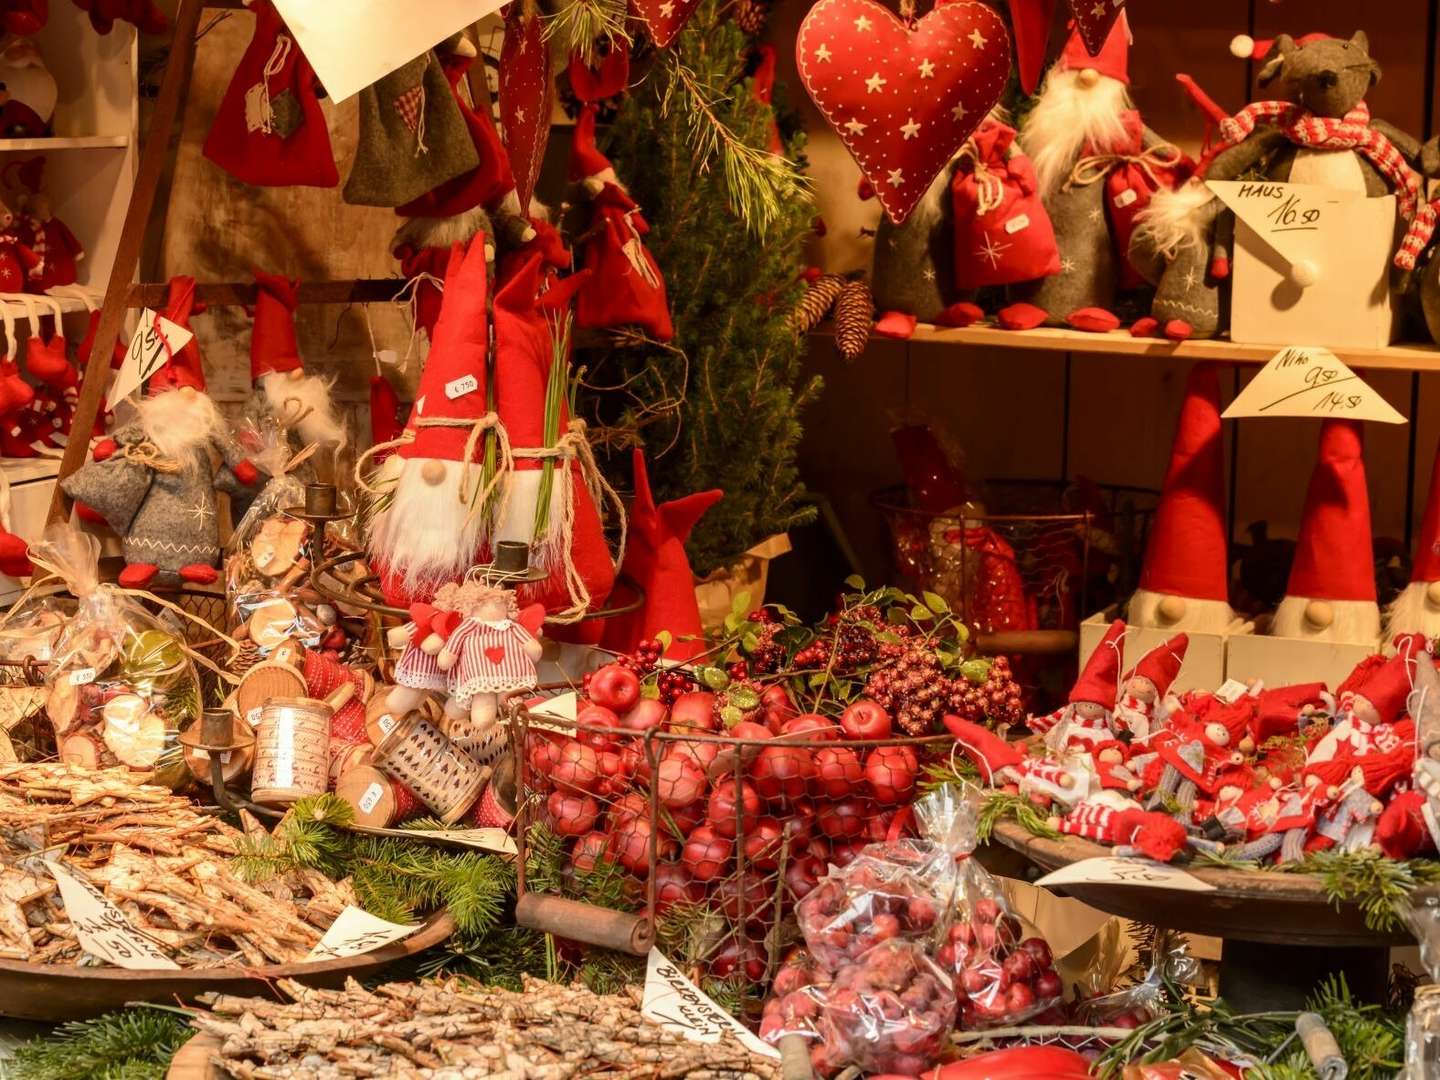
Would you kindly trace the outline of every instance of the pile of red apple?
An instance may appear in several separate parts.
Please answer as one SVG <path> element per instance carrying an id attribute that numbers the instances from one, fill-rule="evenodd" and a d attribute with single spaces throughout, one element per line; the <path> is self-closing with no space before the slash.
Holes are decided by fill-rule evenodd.
<path id="1" fill-rule="evenodd" d="M 1022 924 L 993 897 L 982 896 L 970 903 L 968 912 L 961 912 L 950 926 L 946 939 L 936 954 L 937 963 L 954 975 L 959 1025 L 966 1030 L 1013 1024 L 1048 1010 L 1060 1003 L 1064 987 L 1054 967 L 1050 948 L 1042 937 L 1022 938 Z"/>
<path id="2" fill-rule="evenodd" d="M 855 701 L 835 720 L 799 711 L 784 686 L 772 685 L 753 695 L 739 723 L 724 727 L 721 710 L 732 715 L 737 696 L 698 691 L 680 695 L 670 706 L 643 695 L 637 673 L 615 662 L 593 672 L 577 714 L 577 738 L 532 727 L 527 747 L 527 784 L 545 795 L 544 820 L 560 835 L 573 838 L 569 869 L 584 872 L 604 858 L 643 878 L 649 870 L 651 839 L 657 830 L 657 907 L 708 898 L 738 924 L 762 924 L 775 918 L 775 875 L 785 863 L 784 905 L 809 894 L 828 864 L 847 865 L 867 842 L 884 839 L 915 793 L 919 762 L 911 746 L 863 744 L 893 737 L 890 714 L 872 700 Z M 765 970 L 762 953 L 724 957 L 715 968 Z M 642 736 L 651 730 L 696 738 L 652 740 L 654 761 Z M 661 820 L 652 820 L 648 795 L 653 784 Z"/>

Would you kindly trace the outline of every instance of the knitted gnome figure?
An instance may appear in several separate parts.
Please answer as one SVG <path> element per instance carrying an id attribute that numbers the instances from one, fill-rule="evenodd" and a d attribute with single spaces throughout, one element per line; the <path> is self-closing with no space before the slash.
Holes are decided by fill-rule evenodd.
<path id="1" fill-rule="evenodd" d="M 667 342 L 674 336 L 663 276 L 642 238 L 650 230 L 637 205 L 620 182 L 610 161 L 594 147 L 596 106 L 585 105 L 575 126 L 570 159 L 570 178 L 593 208 L 589 223 L 576 242 L 584 268 L 593 272 L 581 287 L 576 299 L 576 324 L 585 329 L 616 329 L 627 326 L 637 326 L 656 341 Z"/>
<path id="2" fill-rule="evenodd" d="M 1157 190 L 1147 208 L 1138 216 L 1128 251 L 1129 262 L 1156 290 L 1149 317 L 1137 321 L 1131 328 L 1132 336 L 1162 335 L 1173 340 L 1213 337 L 1229 324 L 1223 308 L 1228 301 L 1228 293 L 1221 285 L 1228 272 L 1228 261 L 1215 259 L 1216 233 L 1222 218 L 1231 229 L 1234 220 L 1222 214 L 1223 205 L 1197 177 L 1176 188 Z"/>
<path id="3" fill-rule="evenodd" d="M 1121 697 L 1115 708 L 1114 720 L 1116 727 L 1128 731 L 1134 739 L 1145 739 L 1163 723 L 1165 715 L 1164 699 L 1182 667 L 1188 647 L 1188 636 L 1182 632 L 1146 653 L 1136 665 L 1123 676 Z"/>
<path id="4" fill-rule="evenodd" d="M 253 487 L 260 475 L 230 436 L 224 418 L 208 395 L 189 386 L 153 394 L 137 404 L 137 417 L 96 446 L 92 460 L 61 482 L 67 494 L 100 513 L 121 538 L 126 565 L 118 580 L 126 587 L 144 587 L 157 578 L 168 585 L 183 580 L 206 584 L 216 580 L 220 553 L 216 499 L 217 490 L 234 491 Z M 212 467 L 212 451 L 223 461 L 218 471 Z"/>
<path id="5" fill-rule="evenodd" d="M 298 303 L 298 281 L 254 268 L 257 292 L 250 351 L 251 379 L 260 407 L 290 433 L 292 453 L 312 444 L 334 448 L 346 442 L 345 428 L 337 413 L 332 396 L 332 380 L 306 373 L 299 351 L 294 316 Z"/>
<path id="6" fill-rule="evenodd" d="M 441 585 L 459 581 L 478 559 L 487 521 L 480 489 L 484 432 L 494 425 L 487 408 L 487 273 L 484 236 L 476 236 L 467 249 L 457 244 L 452 249 L 442 307 L 402 443 L 381 467 L 378 484 L 382 499 L 372 523 L 369 547 L 387 602 L 397 605 L 430 600 Z M 357 479 L 365 463 L 357 461 Z"/>
<path id="7" fill-rule="evenodd" d="M 1322 426 L 1317 459 L 1308 488 L 1295 555 L 1285 595 L 1274 616 L 1270 633 L 1277 636 L 1359 644 L 1375 644 L 1380 632 L 1380 614 L 1377 606 L 1368 494 L 1363 458 L 1363 429 L 1359 421 L 1329 419 Z"/>
<path id="8" fill-rule="evenodd" d="M 1437 444 L 1428 493 L 1413 563 L 1410 581 L 1400 592 L 1385 613 L 1384 642 L 1393 642 L 1397 635 L 1416 633 L 1432 638 L 1440 634 L 1440 444 Z"/>
<path id="9" fill-rule="evenodd" d="M 644 591 L 645 601 L 640 611 L 603 621 L 601 646 L 621 654 L 632 652 L 641 640 L 652 639 L 661 631 L 669 631 L 674 639 L 666 659 L 686 661 L 705 651 L 706 645 L 694 588 L 694 578 L 684 546 L 694 523 L 724 495 L 719 489 L 696 493 L 657 506 L 652 493 L 642 450 L 636 449 L 633 455 L 635 497 L 631 506 L 626 548 L 621 572 Z"/>
<path id="10" fill-rule="evenodd" d="M 1236 618 L 1228 602 L 1228 558 L 1223 506 L 1224 481 L 1218 370 L 1214 364 L 1200 363 L 1191 368 L 1159 504 L 1150 530 L 1138 588 L 1128 604 L 1128 622 L 1139 627 L 1222 634 Z"/>
<path id="11" fill-rule="evenodd" d="M 1048 745 L 1056 749 L 1078 744 L 1089 744 L 1115 738 L 1110 715 L 1116 704 L 1126 625 L 1124 620 L 1116 619 L 1092 652 L 1069 694 L 1067 705 L 1044 717 L 1030 717 L 1028 724 L 1032 731 L 1044 734 Z"/>
<path id="12" fill-rule="evenodd" d="M 1022 301 L 1000 312 L 1001 325 L 1011 329 L 1027 329 L 1044 323 L 1094 331 L 1114 330 L 1120 323 L 1112 310 L 1117 290 L 1130 272 L 1126 258 L 1135 216 L 1144 209 L 1156 187 L 1172 183 L 1182 155 L 1144 126 L 1128 95 L 1129 24 L 1122 13 L 1097 57 L 1090 57 L 1077 30 L 1073 32 L 1021 128 L 1020 141 L 1034 163 L 1041 197 L 1053 225 L 1060 258 L 1060 272 L 1020 292 Z"/>
<path id="13" fill-rule="evenodd" d="M 236 67 L 204 145 L 204 155 L 243 183 L 266 186 L 306 185 L 332 187 L 339 183 L 326 123 L 317 95 L 319 80 L 270 0 L 247 0 L 255 16 L 255 33 Z"/>

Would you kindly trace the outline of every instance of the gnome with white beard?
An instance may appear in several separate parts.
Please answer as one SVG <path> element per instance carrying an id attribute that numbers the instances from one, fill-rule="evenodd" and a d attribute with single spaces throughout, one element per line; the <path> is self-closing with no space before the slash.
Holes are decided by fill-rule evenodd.
<path id="1" fill-rule="evenodd" d="M 1368 494 L 1363 457 L 1363 429 L 1359 421 L 1329 419 L 1322 426 L 1317 459 L 1308 488 L 1295 555 L 1285 595 L 1272 621 L 1272 635 L 1330 642 L 1374 645 L 1380 633 L 1380 614 L 1377 602 Z"/>
<path id="2" fill-rule="evenodd" d="M 392 447 L 395 452 L 383 462 L 373 492 L 375 500 L 368 547 L 388 603 L 402 606 L 430 601 L 442 585 L 460 581 L 479 560 L 487 529 L 487 500 L 499 474 L 485 480 L 483 462 L 486 431 L 497 434 L 495 416 L 487 409 L 487 369 L 488 346 L 486 236 L 480 232 L 466 246 L 452 246 L 441 307 L 410 418 L 401 437 L 390 446 L 380 443 L 356 463 L 357 481 L 362 477 L 368 455 Z"/>
<path id="3" fill-rule="evenodd" d="M 1385 613 L 1384 643 L 1389 647 L 1402 634 L 1419 634 L 1430 640 L 1440 635 L 1440 445 L 1437 445 L 1428 494 L 1409 583 L 1400 592 Z"/>
<path id="4" fill-rule="evenodd" d="M 1159 504 L 1150 529 L 1139 585 L 1128 604 L 1127 621 L 1132 627 L 1221 634 L 1237 619 L 1228 601 L 1229 564 L 1223 505 L 1223 457 L 1218 370 L 1213 363 L 1201 363 L 1191 367 Z"/>
<path id="5" fill-rule="evenodd" d="M 251 378 L 259 408 L 289 431 L 292 453 L 311 445 L 337 447 L 345 442 L 346 434 L 332 398 L 332 379 L 306 373 L 299 351 L 293 315 L 298 304 L 298 280 L 254 269 L 257 293 L 251 340 Z"/>

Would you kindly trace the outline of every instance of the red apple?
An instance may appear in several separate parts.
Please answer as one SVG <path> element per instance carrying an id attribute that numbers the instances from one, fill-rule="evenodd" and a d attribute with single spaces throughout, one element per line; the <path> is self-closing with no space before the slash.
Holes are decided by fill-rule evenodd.
<path id="1" fill-rule="evenodd" d="M 663 912 L 674 904 L 683 902 L 697 903 L 705 897 L 704 886 L 693 880 L 692 876 L 683 865 L 671 862 L 658 864 L 655 871 L 657 912 Z"/>
<path id="2" fill-rule="evenodd" d="M 734 739 L 761 740 L 769 740 L 773 734 L 769 728 L 764 725 L 750 721 L 740 721 L 728 730 L 728 735 Z M 748 748 L 751 752 L 755 752 L 759 748 Z"/>
<path id="3" fill-rule="evenodd" d="M 698 799 L 690 805 L 670 810 L 669 816 L 681 841 L 690 835 L 692 831 L 703 823 L 705 818 L 706 806 L 705 800 Z"/>
<path id="4" fill-rule="evenodd" d="M 674 809 L 689 806 L 699 800 L 704 793 L 706 786 L 705 776 L 696 763 L 685 755 L 671 754 L 661 761 L 657 771 L 656 780 L 660 802 L 668 808 Z"/>
<path id="5" fill-rule="evenodd" d="M 598 862 L 609 858 L 610 836 L 603 832 L 593 831 L 579 838 L 576 842 L 570 857 L 570 868 L 574 871 L 587 873 L 593 870 Z"/>
<path id="6" fill-rule="evenodd" d="M 708 775 L 711 771 L 711 767 L 723 748 L 723 744 L 719 742 L 694 740 L 686 740 L 673 743 L 673 753 L 685 755 L 693 759 L 702 771 Z"/>
<path id="7" fill-rule="evenodd" d="M 587 691 L 592 701 L 611 710 L 617 714 L 624 713 L 637 703 L 640 697 L 641 687 L 639 678 L 634 671 L 618 663 L 608 663 L 591 674 Z"/>
<path id="8" fill-rule="evenodd" d="M 646 796 L 640 792 L 632 791 L 623 795 L 610 806 L 609 819 L 613 824 L 618 825 L 628 818 L 648 816 L 650 811 L 649 801 Z"/>
<path id="9" fill-rule="evenodd" d="M 846 866 L 856 858 L 866 846 L 866 842 L 862 840 L 837 842 L 832 844 L 830 860 L 837 866 L 842 867 Z"/>
<path id="10" fill-rule="evenodd" d="M 595 799 L 588 795 L 556 790 L 549 795 L 546 802 L 547 817 L 552 829 L 561 836 L 578 836 L 592 831 L 599 814 L 599 807 Z"/>
<path id="11" fill-rule="evenodd" d="M 1037 968 L 1042 969 L 1049 968 L 1052 963 L 1052 952 L 1046 941 L 1040 937 L 1030 937 L 1021 941 L 1019 947 L 1029 953 L 1034 961 Z"/>
<path id="12" fill-rule="evenodd" d="M 646 785 L 651 781 L 653 775 L 649 759 L 640 740 L 627 738 L 619 751 L 620 762 L 619 767 L 622 774 L 635 783 Z"/>
<path id="13" fill-rule="evenodd" d="M 668 717 L 668 711 L 663 703 L 657 699 L 646 698 L 640 700 L 620 717 L 621 726 L 628 730 L 642 733 L 648 730 L 662 728 Z"/>
<path id="14" fill-rule="evenodd" d="M 714 715 L 715 695 L 707 691 L 694 691 L 678 696 L 670 707 L 670 722 L 673 730 L 706 733 L 718 732 L 720 727 L 719 719 Z"/>
<path id="15" fill-rule="evenodd" d="M 840 739 L 840 731 L 830 720 L 813 713 L 806 713 L 787 720 L 781 727 L 781 735 L 794 742 L 831 741 Z"/>
<path id="16" fill-rule="evenodd" d="M 778 733 L 784 723 L 796 717 L 799 713 L 787 689 L 779 683 L 767 687 L 760 694 L 760 706 L 764 713 L 766 726 L 773 732 Z"/>
<path id="17" fill-rule="evenodd" d="M 772 913 L 773 886 L 768 884 L 764 874 L 748 868 L 742 875 L 730 875 L 714 889 L 714 899 L 725 915 L 734 922 L 764 920 Z"/>
<path id="18" fill-rule="evenodd" d="M 568 740 L 556 735 L 544 735 L 531 731 L 527 736 L 527 762 L 532 783 L 547 783 L 554 766 L 558 763 L 563 746 Z"/>
<path id="19" fill-rule="evenodd" d="M 733 841 L 722 836 L 709 826 L 702 826 L 691 832 L 683 847 L 681 858 L 683 864 L 695 880 L 705 882 L 714 880 L 724 873 L 734 849 Z"/>
<path id="20" fill-rule="evenodd" d="M 619 750 L 602 749 L 597 751 L 597 767 L 600 775 L 596 791 L 603 797 L 617 797 L 632 788 L 631 777 L 626 771 L 627 761 Z"/>
<path id="21" fill-rule="evenodd" d="M 864 773 L 859 759 L 853 750 L 844 746 L 828 746 L 815 751 L 813 759 L 814 765 L 812 781 L 812 788 L 817 797 L 834 798 L 843 798 L 854 793 L 863 782 Z"/>
<path id="22" fill-rule="evenodd" d="M 649 867 L 650 845 L 653 829 L 650 821 L 643 817 L 630 817 L 615 828 L 612 838 L 612 847 L 616 860 L 623 866 L 634 873 L 641 874 L 645 873 Z"/>
<path id="23" fill-rule="evenodd" d="M 816 815 L 816 822 L 821 832 L 833 840 L 855 840 L 863 834 L 866 812 L 864 804 L 858 799 L 850 798 L 822 807 Z"/>
<path id="24" fill-rule="evenodd" d="M 763 979 L 766 967 L 763 949 L 756 943 L 733 935 L 722 943 L 710 960 L 710 973 L 717 978 L 725 978 L 733 974 L 743 973 L 744 977 L 752 981 Z"/>
<path id="25" fill-rule="evenodd" d="M 908 802 L 913 795 L 919 766 L 915 753 L 909 746 L 877 746 L 867 756 L 865 762 L 865 775 L 875 801 L 893 805 Z"/>
<path id="26" fill-rule="evenodd" d="M 589 704 L 580 709 L 576 717 L 578 737 L 581 742 L 595 749 L 617 749 L 619 742 L 618 732 L 621 725 L 618 717 L 611 709 L 595 704 Z"/>
<path id="27" fill-rule="evenodd" d="M 723 778 L 717 782 L 707 802 L 707 818 L 717 834 L 733 840 L 740 829 L 747 832 L 752 828 L 762 809 L 761 800 L 752 784 Z"/>
<path id="28" fill-rule="evenodd" d="M 767 747 L 762 750 L 751 767 L 751 775 L 758 793 L 766 799 L 783 803 L 799 798 L 807 792 L 813 771 L 813 763 L 809 752 L 803 748 L 781 744 Z"/>
<path id="29" fill-rule="evenodd" d="M 748 832 L 745 838 L 743 848 L 747 862 L 760 870 L 773 870 L 778 868 L 778 861 L 783 839 L 783 829 L 774 817 L 765 817 L 760 819 L 752 830 Z"/>
<path id="30" fill-rule="evenodd" d="M 840 726 L 846 738 L 857 740 L 877 740 L 889 738 L 893 729 L 890 714 L 875 701 L 868 699 L 861 699 L 849 705 L 842 713 L 840 719 Z"/>
<path id="31" fill-rule="evenodd" d="M 550 774 L 556 785 L 564 789 L 588 792 L 595 789 L 599 781 L 598 758 L 594 749 L 577 741 L 572 741 L 565 744 L 561 750 L 559 759 Z"/>

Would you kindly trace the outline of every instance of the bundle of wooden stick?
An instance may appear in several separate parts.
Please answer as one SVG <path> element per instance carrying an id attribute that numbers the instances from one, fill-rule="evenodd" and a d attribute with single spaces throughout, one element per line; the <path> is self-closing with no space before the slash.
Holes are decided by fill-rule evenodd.
<path id="1" fill-rule="evenodd" d="M 202 997 L 210 1010 L 196 1015 L 194 1025 L 223 1043 L 210 1062 L 227 1075 L 242 1080 L 337 1080 L 354 1077 L 423 1078 L 453 1080 L 637 1080 L 661 1077 L 677 1080 L 779 1080 L 780 1063 L 751 1052 L 730 1035 L 713 1044 L 691 1042 L 641 1018 L 639 989 L 602 997 L 580 986 L 551 983 L 526 976 L 521 992 L 474 985 L 461 980 L 387 984 L 370 993 L 352 980 L 340 991 L 319 990 L 282 979 L 278 984 L 291 1003 L 213 994 Z"/>
<path id="2" fill-rule="evenodd" d="M 97 965 L 103 963 L 83 951 L 67 916 L 56 884 L 42 862 L 41 853 L 59 855 L 68 867 L 104 891 L 136 928 L 160 944 L 181 967 L 256 966 L 302 960 L 347 904 L 359 904 L 348 882 L 335 883 L 316 872 L 294 872 L 252 887 L 227 865 L 243 833 L 162 787 L 135 783 L 126 769 L 91 771 L 57 763 L 0 765 L 0 957 L 37 963 Z"/>

